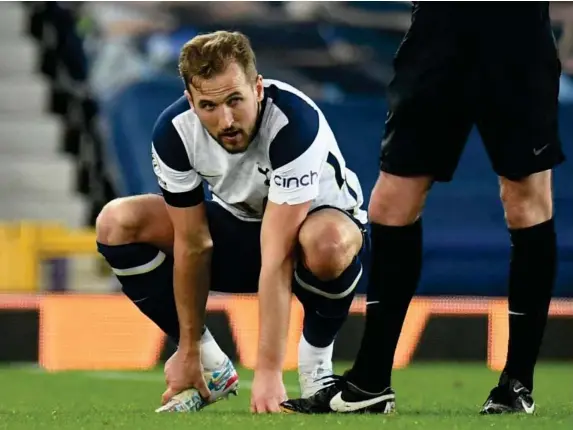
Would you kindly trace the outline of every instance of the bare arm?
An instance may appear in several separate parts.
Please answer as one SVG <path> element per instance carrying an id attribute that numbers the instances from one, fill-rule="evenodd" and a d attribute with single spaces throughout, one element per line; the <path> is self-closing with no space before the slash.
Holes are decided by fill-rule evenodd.
<path id="1" fill-rule="evenodd" d="M 165 372 L 167 388 L 162 397 L 164 405 L 175 395 L 191 387 L 198 389 L 203 398 L 209 398 L 210 394 L 202 370 L 200 348 L 200 341 L 210 283 L 210 267 L 212 244 L 207 218 L 204 191 L 200 175 L 195 171 L 187 147 L 191 142 L 183 140 L 180 130 L 176 128 L 173 119 L 190 108 L 186 100 L 179 100 L 169 106 L 158 118 L 153 129 L 152 162 L 173 228 L 174 238 L 174 260 L 173 279 L 174 297 L 179 325 L 179 349 Z"/>
<path id="2" fill-rule="evenodd" d="M 261 236 L 262 264 L 259 283 L 259 344 L 257 370 L 280 372 L 283 364 L 289 324 L 291 297 L 291 286 L 299 231 L 308 214 L 312 201 L 318 196 L 321 173 L 328 154 L 327 140 L 319 138 L 320 118 L 317 111 L 301 99 L 288 108 L 291 117 L 289 123 L 279 131 L 269 148 L 269 157 L 273 171 L 270 180 L 268 201 L 263 218 Z"/>
<path id="3" fill-rule="evenodd" d="M 310 206 L 310 202 L 293 205 L 284 204 L 280 205 L 269 202 L 266 208 L 263 220 L 261 237 L 262 263 L 259 285 L 259 320 L 260 333 L 257 366 L 257 370 L 264 370 L 281 371 L 285 354 L 286 342 L 289 324 L 291 299 L 291 285 L 294 261 L 299 229 L 307 215 Z"/>
<path id="4" fill-rule="evenodd" d="M 212 241 L 209 230 L 205 210 L 205 205 L 202 203 L 195 206 L 184 208 L 174 207 L 167 205 L 169 215 L 174 226 L 174 293 L 180 329 L 180 336 L 179 347 L 182 353 L 199 354 L 199 343 L 204 322 L 206 303 L 210 287 L 210 268 L 212 248 Z"/>
<path id="5" fill-rule="evenodd" d="M 179 352 L 194 356 L 199 354 L 198 347 L 205 314 L 205 307 L 210 285 L 210 264 L 212 241 L 208 226 L 201 178 L 193 168 L 184 143 L 172 121 L 172 117 L 189 106 L 185 104 L 180 106 L 176 103 L 162 113 L 156 122 L 153 133 L 152 158 L 153 168 L 166 203 L 167 210 L 173 227 L 174 235 L 174 293 L 180 328 Z"/>

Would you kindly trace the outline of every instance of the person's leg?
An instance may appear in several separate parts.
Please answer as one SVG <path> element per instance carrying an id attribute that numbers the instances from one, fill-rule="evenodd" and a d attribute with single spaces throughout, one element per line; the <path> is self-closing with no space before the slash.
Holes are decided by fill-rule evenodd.
<path id="1" fill-rule="evenodd" d="M 480 97 L 477 124 L 494 169 L 500 178 L 500 192 L 511 242 L 511 256 L 509 272 L 509 340 L 507 362 L 498 384 L 491 393 L 481 413 L 522 412 L 533 413 L 534 403 L 531 397 L 534 370 L 543 334 L 557 271 L 557 242 L 553 219 L 551 170 L 564 160 L 558 133 L 558 102 L 560 65 L 551 29 L 546 5 L 541 4 L 525 10 L 513 26 L 500 25 L 483 46 L 480 80 Z"/>
<path id="2" fill-rule="evenodd" d="M 312 211 L 302 225 L 299 234 L 298 256 L 293 277 L 293 291 L 303 306 L 305 313 L 303 329 L 299 346 L 299 370 L 302 394 L 307 397 L 320 387 L 316 380 L 332 373 L 332 355 L 334 339 L 345 320 L 354 295 L 356 286 L 361 279 L 364 244 L 364 227 L 345 212 L 329 207 L 323 207 Z M 231 293 L 257 293 L 261 262 L 260 233 L 262 223 L 241 221 L 217 204 L 212 204 L 208 211 L 211 235 L 214 243 L 212 263 L 212 291 Z"/>
<path id="3" fill-rule="evenodd" d="M 321 388 L 320 378 L 332 374 L 332 357 L 334 340 L 347 316 L 357 287 L 363 275 L 363 259 L 368 257 L 368 246 L 365 227 L 353 219 L 349 214 L 335 208 L 323 207 L 311 212 L 303 224 L 299 233 L 299 256 L 294 273 L 293 291 L 304 308 L 304 324 L 299 346 L 299 371 L 302 396 L 307 398 Z"/>
<path id="4" fill-rule="evenodd" d="M 509 341 L 507 361 L 504 372 L 510 378 L 519 380 L 528 390 L 533 391 L 533 373 L 543 335 L 556 274 L 557 247 L 553 216 L 551 184 L 551 171 L 544 171 L 515 182 L 501 177 L 501 196 L 511 240 L 511 254 L 509 278 Z"/>
<path id="5" fill-rule="evenodd" d="M 173 231 L 162 197 L 157 195 L 143 195 L 116 199 L 110 202 L 103 208 L 96 221 L 96 236 L 98 251 L 104 257 L 122 286 L 122 291 L 141 311 L 164 331 L 177 344 L 179 337 L 179 327 L 173 295 L 173 258 L 171 254 L 173 239 Z"/>
<path id="6" fill-rule="evenodd" d="M 456 20 L 427 8 L 416 7 L 412 26 L 400 47 L 394 62 L 395 74 L 388 88 L 389 108 L 381 153 L 381 173 L 371 195 L 369 210 L 371 229 L 371 261 L 367 294 L 367 307 L 365 327 L 359 352 L 352 368 L 339 383 L 325 389 L 308 399 L 293 399 L 282 404 L 285 410 L 303 413 L 344 412 L 370 412 L 387 413 L 394 410 L 394 393 L 390 387 L 394 354 L 408 307 L 418 285 L 422 262 L 422 228 L 421 215 L 429 188 L 434 181 L 451 181 L 472 125 L 472 113 L 467 78 L 471 66 L 461 35 L 456 34 Z"/>
<path id="7" fill-rule="evenodd" d="M 448 18 L 431 15 L 431 10 L 420 8 L 409 33 L 397 54 L 395 62 L 395 75 L 388 89 L 389 110 L 381 152 L 381 173 L 372 191 L 369 206 L 369 219 L 371 224 L 372 258 L 367 295 L 368 304 L 365 329 L 359 353 L 347 377 L 353 385 L 368 393 L 379 393 L 390 387 L 394 354 L 406 313 L 419 281 L 422 263 L 422 214 L 427 194 L 434 181 L 447 182 L 452 179 L 473 123 L 473 112 L 471 86 L 468 80 L 472 57 L 463 47 L 463 37 L 457 35 L 452 22 L 442 22 Z"/>
<path id="8" fill-rule="evenodd" d="M 172 254 L 173 232 L 163 198 L 158 195 L 142 195 L 117 199 L 107 204 L 98 216 L 96 223 L 96 237 L 98 250 L 106 260 L 122 286 L 122 291 L 136 306 L 177 344 L 179 337 L 179 326 L 173 291 L 173 259 Z M 229 370 L 230 374 L 235 372 L 226 355 L 215 341 L 208 329 L 204 327 L 201 343 L 201 360 L 206 373 L 223 368 Z M 211 381 L 210 388 L 216 392 L 218 386 Z"/>
<path id="9" fill-rule="evenodd" d="M 508 297 L 509 329 L 509 339 L 506 364 L 496 387 L 492 390 L 481 411 L 482 414 L 496 414 L 508 412 L 517 412 L 534 413 L 535 404 L 531 395 L 534 384 L 534 371 L 543 337 L 557 271 L 557 240 L 553 217 L 553 208 L 551 186 L 551 170 L 546 170 L 518 180 L 510 180 L 504 177 L 500 178 L 501 198 L 504 208 L 511 244 Z"/>
<path id="10" fill-rule="evenodd" d="M 373 393 L 381 392 L 391 385 L 391 374 L 395 350 L 408 307 L 418 285 L 422 263 L 422 231 L 421 216 L 430 181 L 429 177 L 404 178 L 382 172 L 373 190 L 369 208 L 369 217 L 371 224 L 372 258 L 367 295 L 367 308 L 365 329 L 360 349 L 353 366 L 347 376 L 350 382 L 365 391 Z"/>

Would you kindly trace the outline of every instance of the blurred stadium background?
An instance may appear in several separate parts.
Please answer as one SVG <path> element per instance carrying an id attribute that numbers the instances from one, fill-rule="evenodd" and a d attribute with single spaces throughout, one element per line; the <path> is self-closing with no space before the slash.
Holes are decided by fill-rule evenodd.
<path id="1" fill-rule="evenodd" d="M 409 24 L 410 3 L 406 2 L 160 2 L 2 2 L 0 11 L 0 363 L 37 361 L 51 369 L 100 368 L 149 368 L 166 353 L 161 335 L 118 293 L 119 287 L 95 252 L 93 225 L 100 208 L 113 197 L 158 191 L 150 160 L 150 134 L 157 115 L 184 91 L 176 67 L 180 45 L 198 33 L 222 29 L 240 30 L 251 38 L 262 75 L 289 82 L 315 99 L 328 117 L 351 168 L 359 174 L 367 197 L 378 173 L 378 154 L 386 113 L 385 89 L 392 75 L 392 58 Z M 496 183 L 478 134 L 473 131 L 453 183 L 437 186 L 429 199 L 425 217 L 425 265 L 419 295 L 401 341 L 399 367 L 411 360 L 488 360 L 493 368 L 503 362 L 507 337 L 505 300 L 509 243 Z M 556 170 L 554 184 L 559 238 L 559 271 L 554 304 L 542 356 L 548 359 L 573 361 L 573 171 L 568 163 Z M 251 316 L 251 299 L 213 296 L 209 318 L 224 348 L 246 365 L 252 364 L 255 321 Z M 560 131 L 567 156 L 573 156 L 573 1 L 551 4 L 552 17 L 563 65 L 560 100 Z M 336 357 L 352 360 L 361 328 L 361 298 L 340 339 Z"/>

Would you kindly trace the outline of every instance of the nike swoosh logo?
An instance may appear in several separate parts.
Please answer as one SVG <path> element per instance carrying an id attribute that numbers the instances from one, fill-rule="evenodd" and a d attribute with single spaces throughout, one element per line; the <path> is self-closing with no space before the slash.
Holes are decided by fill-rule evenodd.
<path id="1" fill-rule="evenodd" d="M 366 408 L 375 404 L 388 400 L 393 400 L 395 395 L 391 394 L 384 395 L 361 401 L 355 402 L 347 402 L 342 399 L 342 392 L 338 392 L 331 400 L 329 405 L 332 410 L 338 412 L 351 412 Z"/>
<path id="2" fill-rule="evenodd" d="M 535 403 L 533 403 L 530 405 L 528 405 L 522 398 L 521 400 L 522 406 L 524 410 L 527 414 L 532 414 L 534 411 L 535 407 Z"/>
<path id="3" fill-rule="evenodd" d="M 514 386 L 513 391 L 516 393 L 518 393 L 524 390 L 526 388 L 524 387 L 520 387 L 520 388 L 516 390 Z"/>
<path id="4" fill-rule="evenodd" d="M 546 145 L 538 149 L 533 149 L 533 154 L 537 156 L 538 155 L 546 149 L 549 145 L 550 144 L 546 144 Z"/>

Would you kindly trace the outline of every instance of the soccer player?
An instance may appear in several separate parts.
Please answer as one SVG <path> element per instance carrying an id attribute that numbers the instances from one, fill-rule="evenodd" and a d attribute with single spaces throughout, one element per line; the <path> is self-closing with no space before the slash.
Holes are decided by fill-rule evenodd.
<path id="1" fill-rule="evenodd" d="M 412 10 L 412 24 L 395 57 L 395 75 L 388 88 L 389 109 L 381 154 L 381 173 L 372 193 L 369 209 L 369 219 L 372 225 L 372 266 L 369 280 L 366 325 L 359 353 L 351 370 L 309 399 L 288 401 L 282 405 L 285 410 L 301 412 L 391 412 L 396 405 L 391 383 L 393 358 L 405 315 L 419 280 L 422 260 L 422 211 L 427 194 L 434 182 L 447 182 L 451 180 L 471 128 L 477 125 L 500 185 L 500 193 L 511 242 L 511 259 L 509 271 L 509 340 L 507 362 L 497 385 L 491 392 L 481 410 L 484 415 L 511 412 L 533 413 L 535 406 L 532 398 L 534 369 L 545 326 L 556 273 L 556 236 L 553 219 L 551 169 L 565 160 L 558 137 L 557 118 L 560 67 L 549 18 L 547 2 L 510 3 L 416 2 Z"/>
<path id="2" fill-rule="evenodd" d="M 179 344 L 177 352 L 166 365 L 167 389 L 163 396 L 164 410 L 197 410 L 237 389 L 237 373 L 203 324 L 208 292 L 258 293 L 260 308 L 260 338 L 250 406 L 254 412 L 280 412 L 280 403 L 287 399 L 282 376 L 292 290 L 305 310 L 303 333 L 299 345 L 299 373 L 302 396 L 308 397 L 321 387 L 321 378 L 332 374 L 333 341 L 346 317 L 362 272 L 362 261 L 368 249 L 362 191 L 356 175 L 347 168 L 334 135 L 319 107 L 306 95 L 286 83 L 263 79 L 257 72 L 254 54 L 247 38 L 239 33 L 221 31 L 192 38 L 181 50 L 179 67 L 186 93 L 160 114 L 153 131 L 152 160 L 162 195 L 133 196 L 112 201 L 102 211 L 96 223 L 98 248 L 121 282 L 123 291 L 138 308 Z M 181 401 L 169 402 L 191 387 L 198 390 Z M 213 199 L 206 199 L 202 182 L 207 182 Z"/>

